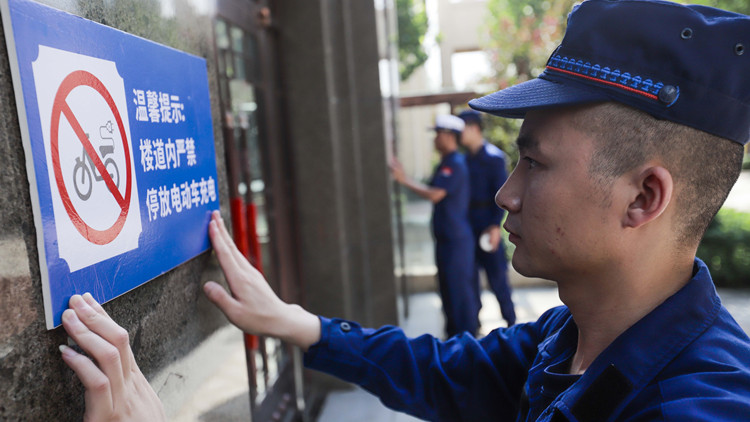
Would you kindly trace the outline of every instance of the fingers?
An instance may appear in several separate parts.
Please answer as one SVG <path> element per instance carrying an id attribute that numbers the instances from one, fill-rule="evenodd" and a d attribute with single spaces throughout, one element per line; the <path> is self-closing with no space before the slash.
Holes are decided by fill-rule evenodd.
<path id="1" fill-rule="evenodd" d="M 86 303 L 102 317 L 97 321 L 101 324 L 89 328 L 119 349 L 122 361 L 123 373 L 127 377 L 131 370 L 137 366 L 135 360 L 129 341 L 129 336 L 126 330 L 113 321 L 99 303 L 93 297 L 90 293 L 85 293 L 82 297 Z M 98 331 L 101 325 L 102 330 Z"/>
<path id="2" fill-rule="evenodd" d="M 121 370 L 124 375 L 128 377 L 132 367 L 132 363 L 134 360 L 130 346 L 128 332 L 112 320 L 100 305 L 96 301 L 90 293 L 86 293 L 82 296 L 74 295 L 70 300 L 70 306 L 75 310 L 77 315 L 92 332 L 96 334 L 110 344 L 117 348 L 121 363 Z"/>
<path id="3" fill-rule="evenodd" d="M 216 213 L 217 219 L 217 227 L 222 237 L 233 255 L 235 260 L 238 264 L 239 268 L 246 271 L 255 272 L 257 271 L 250 263 L 247 258 L 237 247 L 232 237 L 228 231 L 219 213 Z"/>
<path id="4" fill-rule="evenodd" d="M 241 252 L 237 248 L 225 227 L 221 218 L 218 212 L 214 212 L 209 228 L 209 233 L 218 259 L 232 293 L 237 296 L 243 296 L 249 293 L 251 286 L 247 284 L 248 279 L 254 279 L 258 278 L 263 279 L 262 274 L 250 264 Z"/>
<path id="5" fill-rule="evenodd" d="M 211 302 L 218 306 L 223 313 L 233 322 L 236 322 L 238 310 L 241 308 L 241 304 L 236 299 L 232 298 L 226 290 L 217 283 L 209 281 L 203 286 L 204 292 Z"/>
<path id="6" fill-rule="evenodd" d="M 105 415 L 110 413 L 113 408 L 113 401 L 108 378 L 90 359 L 78 353 L 68 346 L 61 345 L 60 348 L 63 360 L 74 372 L 86 389 L 86 401 L 87 411 L 94 415 Z"/>
<path id="7" fill-rule="evenodd" d="M 241 266 L 232 250 L 234 246 L 227 243 L 225 238 L 220 232 L 218 221 L 211 221 L 209 229 L 214 249 L 220 265 L 231 290 L 236 294 L 242 294 L 246 290 L 242 283 L 235 282 L 239 275 L 246 270 Z"/>
<path id="8" fill-rule="evenodd" d="M 246 258 L 237 248 L 232 238 L 228 232 L 218 211 L 214 211 L 209 227 L 209 234 L 214 248 L 223 270 L 237 268 L 243 270 L 248 270 L 252 268 Z"/>
<path id="9" fill-rule="evenodd" d="M 88 327 L 96 326 L 98 330 L 102 330 L 102 317 L 79 296 L 75 295 L 70 300 L 71 309 L 64 311 L 62 318 L 63 326 L 72 339 L 90 356 L 95 360 L 101 373 L 107 378 L 108 388 L 104 388 L 97 376 L 95 383 L 89 385 L 82 378 L 81 380 L 87 390 L 97 391 L 96 395 L 108 393 L 117 398 L 122 391 L 125 380 L 120 353 L 120 350 Z"/>
<path id="10" fill-rule="evenodd" d="M 276 295 L 266 281 L 262 274 L 248 262 L 244 255 L 239 252 L 223 223 L 217 211 L 213 213 L 209 228 L 209 234 L 218 259 L 229 287 L 230 293 L 223 287 L 213 282 L 206 283 L 203 290 L 210 300 L 219 307 L 229 320 L 244 331 L 251 333 L 259 333 L 265 328 L 261 322 L 274 315 L 283 303 Z"/>
<path id="11" fill-rule="evenodd" d="M 225 239 L 220 228 L 222 220 L 218 216 L 218 211 L 214 211 L 211 221 L 209 223 L 209 236 L 210 240 L 222 267 L 223 268 L 236 265 L 234 254 L 230 251 L 230 246 Z"/>
<path id="12" fill-rule="evenodd" d="M 239 251 L 236 246 L 233 239 L 225 227 L 223 219 L 217 209 L 212 214 L 211 226 L 214 230 L 214 240 L 218 241 L 226 246 L 226 250 L 231 257 L 235 259 L 241 257 L 245 258 Z"/>
<path id="13" fill-rule="evenodd" d="M 161 402 L 137 366 L 130 347 L 127 331 L 115 323 L 90 294 L 72 296 L 69 302 L 70 309 L 63 312 L 62 320 L 64 328 L 70 336 L 94 361 L 66 346 L 61 346 L 62 358 L 75 373 L 86 389 L 85 397 L 86 407 L 85 420 L 108 420 L 149 421 L 166 420 Z"/>

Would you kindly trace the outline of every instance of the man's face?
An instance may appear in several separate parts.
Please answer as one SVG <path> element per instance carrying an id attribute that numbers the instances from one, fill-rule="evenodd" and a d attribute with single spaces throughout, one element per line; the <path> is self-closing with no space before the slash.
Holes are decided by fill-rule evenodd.
<path id="1" fill-rule="evenodd" d="M 478 125 L 472 124 L 467 124 L 464 129 L 461 136 L 461 144 L 466 147 L 471 147 L 478 143 L 476 142 L 481 142 L 481 132 Z"/>
<path id="2" fill-rule="evenodd" d="M 510 233 L 509 240 L 516 245 L 512 261 L 515 269 L 523 275 L 541 277 L 558 281 L 567 277 L 577 277 L 587 273 L 601 270 L 610 260 L 620 224 L 615 205 L 603 197 L 602 188 L 595 185 L 588 170 L 594 143 L 589 136 L 571 126 L 569 122 L 573 112 L 586 113 L 591 111 L 573 111 L 567 107 L 528 113 L 521 129 L 518 140 L 520 155 L 519 163 L 509 178 L 496 195 L 496 203 L 509 212 L 504 228 Z"/>
<path id="3" fill-rule="evenodd" d="M 455 135 L 452 131 L 443 129 L 437 129 L 435 135 L 434 143 L 435 145 L 435 149 L 442 154 L 453 149 L 451 148 L 455 143 Z"/>

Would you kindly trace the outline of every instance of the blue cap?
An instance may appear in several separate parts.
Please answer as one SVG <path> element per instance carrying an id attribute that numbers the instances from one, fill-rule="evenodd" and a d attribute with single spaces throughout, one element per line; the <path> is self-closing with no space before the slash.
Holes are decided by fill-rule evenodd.
<path id="1" fill-rule="evenodd" d="M 523 118 L 527 110 L 605 101 L 616 101 L 638 109 L 657 117 L 695 128 L 745 145 L 750 137 L 750 51 L 750 17 L 705 6 L 686 6 L 670 2 L 650 0 L 587 0 L 574 9 L 568 17 L 568 26 L 562 42 L 552 54 L 543 73 L 537 78 L 469 102 L 471 108 L 504 117 Z"/>
<path id="2" fill-rule="evenodd" d="M 471 109 L 467 109 L 459 113 L 458 117 L 462 119 L 466 124 L 474 124 L 481 125 L 481 114 L 477 111 Z"/>

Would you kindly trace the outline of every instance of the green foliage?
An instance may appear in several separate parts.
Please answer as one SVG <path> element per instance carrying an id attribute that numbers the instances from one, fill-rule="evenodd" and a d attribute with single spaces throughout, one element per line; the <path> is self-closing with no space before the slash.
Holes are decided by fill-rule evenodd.
<path id="1" fill-rule="evenodd" d="M 423 46 L 424 38 L 428 28 L 428 21 L 424 1 L 406 0 L 396 0 L 397 19 L 398 31 L 398 47 L 400 80 L 405 81 L 418 68 L 427 60 L 428 56 Z"/>
<path id="2" fill-rule="evenodd" d="M 486 48 L 495 71 L 497 85 L 501 88 L 534 78 L 542 71 L 551 51 L 559 44 L 564 33 L 566 18 L 575 0 L 528 0 L 524 1 L 506 0 L 489 0 L 487 4 L 489 14 L 485 25 L 488 36 Z"/>
<path id="3" fill-rule="evenodd" d="M 708 265 L 715 284 L 720 287 L 750 287 L 750 213 L 745 213 L 723 208 L 711 223 L 698 249 L 697 256 L 703 260 Z"/>
<path id="4" fill-rule="evenodd" d="M 515 142 L 517 136 L 521 126 L 522 119 L 511 119 L 485 115 L 484 118 L 484 134 L 487 140 L 492 143 L 505 152 L 508 159 L 509 170 L 514 168 L 519 159 L 519 154 Z"/>
<path id="5" fill-rule="evenodd" d="M 488 17 L 483 29 L 486 36 L 484 48 L 488 53 L 495 73 L 492 83 L 497 90 L 537 77 L 542 71 L 550 54 L 562 39 L 568 14 L 576 0 L 489 0 L 487 4 L 488 10 Z M 506 152 L 509 156 L 513 165 L 517 162 L 518 156 L 515 145 L 515 140 L 522 121 L 516 119 L 493 118 L 486 121 L 486 137 Z"/>
<path id="6" fill-rule="evenodd" d="M 689 4 L 699 4 L 714 7 L 748 15 L 750 12 L 750 3 L 746 0 L 691 0 L 687 2 Z M 684 1 L 681 3 L 686 3 Z"/>

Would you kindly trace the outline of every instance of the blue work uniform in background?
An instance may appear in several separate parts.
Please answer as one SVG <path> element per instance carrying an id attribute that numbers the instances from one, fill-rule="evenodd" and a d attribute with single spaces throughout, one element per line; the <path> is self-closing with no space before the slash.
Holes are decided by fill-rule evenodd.
<path id="1" fill-rule="evenodd" d="M 567 375 L 577 345 L 578 329 L 568 309 L 563 306 L 549 310 L 535 322 L 497 329 L 481 339 L 462 334 L 442 343 L 428 334 L 412 339 L 406 337 L 400 328 L 389 326 L 376 330 L 362 328 L 354 322 L 321 318 L 322 329 L 320 341 L 309 348 L 304 357 L 305 365 L 357 384 L 376 395 L 389 407 L 431 421 L 607 422 L 618 421 L 745 421 L 750 414 L 750 339 L 720 302 L 706 265 L 696 258 L 691 281 L 615 339 L 592 363 L 583 375 Z"/>
<path id="2" fill-rule="evenodd" d="M 492 225 L 500 225 L 505 212 L 495 202 L 495 196 L 500 187 L 504 184 L 507 178 L 505 155 L 500 149 L 484 140 L 482 147 L 474 154 L 468 154 L 466 159 L 470 177 L 471 192 L 469 217 L 474 237 L 475 247 L 475 256 L 474 283 L 479 285 L 479 269 L 483 268 L 486 274 L 488 282 L 500 305 L 502 316 L 509 326 L 515 324 L 516 317 L 507 275 L 507 263 L 502 240 L 496 252 L 485 252 L 479 245 L 479 239 L 486 228 Z"/>
<path id="3" fill-rule="evenodd" d="M 478 331 L 479 323 L 478 316 L 480 305 L 477 300 L 479 292 L 473 277 L 474 241 L 468 218 L 469 197 L 470 193 L 469 175 L 464 156 L 456 151 L 444 156 L 436 168 L 430 182 L 430 186 L 443 189 L 448 193 L 442 200 L 434 204 L 432 219 L 432 230 L 435 240 L 435 256 L 440 294 L 446 319 L 446 332 L 449 337 L 467 331 L 473 335 Z"/>

